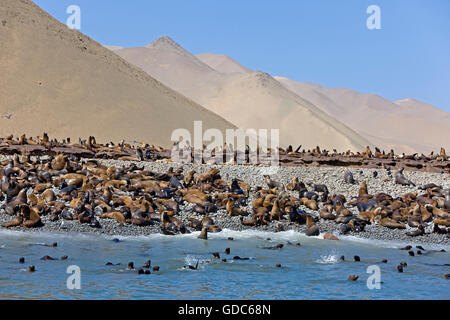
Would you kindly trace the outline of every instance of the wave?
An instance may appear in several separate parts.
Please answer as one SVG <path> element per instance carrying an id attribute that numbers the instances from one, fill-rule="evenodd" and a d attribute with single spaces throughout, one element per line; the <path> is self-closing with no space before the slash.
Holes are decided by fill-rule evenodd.
<path id="1" fill-rule="evenodd" d="M 86 240 L 102 238 L 106 240 L 110 240 L 117 239 L 123 241 L 147 241 L 151 240 L 166 241 L 170 241 L 182 239 L 197 239 L 200 232 L 196 231 L 189 234 L 181 234 L 170 236 L 161 234 L 137 235 L 115 235 L 93 234 L 70 232 L 58 232 L 42 231 L 33 232 L 6 230 L 0 230 L 0 236 L 4 235 L 10 237 L 15 237 L 30 241 L 37 238 L 40 243 L 46 239 L 50 241 L 67 238 L 81 240 Z M 229 229 L 223 229 L 222 232 L 214 233 L 208 233 L 208 239 L 215 240 L 225 240 L 231 237 L 236 240 L 255 239 L 259 239 L 263 240 L 269 238 L 273 241 L 280 241 L 299 242 L 303 244 L 314 245 L 328 240 L 323 240 L 323 234 L 312 237 L 308 237 L 303 233 L 293 230 L 278 232 L 251 230 L 238 231 Z M 434 244 L 428 243 L 388 240 L 382 240 L 365 238 L 354 236 L 348 236 L 340 235 L 339 240 L 335 243 L 353 243 L 380 247 L 389 248 L 399 248 L 408 244 L 421 245 L 428 248 L 439 250 L 443 249 L 450 250 L 450 245 L 446 244 Z"/>

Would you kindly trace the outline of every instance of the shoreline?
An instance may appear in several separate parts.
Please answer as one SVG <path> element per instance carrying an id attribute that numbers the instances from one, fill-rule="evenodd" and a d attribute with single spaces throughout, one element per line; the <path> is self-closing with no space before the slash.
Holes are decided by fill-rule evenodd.
<path id="1" fill-rule="evenodd" d="M 354 184 L 345 183 L 343 177 L 347 167 L 320 168 L 308 167 L 277 167 L 278 171 L 273 177 L 286 185 L 295 176 L 306 183 L 325 183 L 330 190 L 330 194 L 342 194 L 349 200 L 358 193 L 359 183 L 365 179 L 370 193 L 385 192 L 397 197 L 408 192 L 424 192 L 417 188 L 424 184 L 432 182 L 450 188 L 450 180 L 446 174 L 421 172 L 417 171 L 405 173 L 411 180 L 415 181 L 417 186 L 405 186 L 397 185 L 392 181 L 385 181 L 388 177 L 386 170 L 358 168 L 352 171 L 358 183 Z M 184 174 L 193 169 L 198 173 L 202 173 L 213 168 L 218 168 L 223 179 L 229 183 L 233 178 L 241 179 L 249 183 L 252 188 L 265 185 L 263 174 L 264 167 L 235 165 L 226 166 L 170 163 L 158 162 L 143 162 L 101 159 L 96 159 L 100 164 L 119 167 L 133 163 L 143 168 L 164 174 L 171 166 L 175 169 L 183 168 Z M 59 220 L 52 223 L 47 215 L 41 219 L 45 226 L 34 229 L 27 229 L 23 227 L 15 227 L 8 230 L 28 232 L 50 232 L 96 234 L 123 236 L 142 236 L 161 233 L 159 223 L 149 226 L 121 225 L 114 220 L 106 219 L 99 219 L 102 228 L 92 228 L 87 224 L 81 224 L 77 221 Z M 377 225 L 367 225 L 364 232 L 350 232 L 345 236 L 354 236 L 362 239 L 388 241 L 397 241 L 427 244 L 450 245 L 450 239 L 448 235 L 431 233 L 432 223 L 427 223 L 425 236 L 410 237 L 405 234 L 409 227 L 405 230 L 391 229 Z M 224 209 L 208 214 L 220 228 L 238 231 L 252 230 L 273 232 L 293 230 L 302 233 L 307 229 L 305 225 L 296 226 L 286 221 L 281 222 L 273 221 L 266 226 L 254 227 L 243 226 L 240 222 L 239 217 L 229 217 Z M 326 233 L 332 233 L 338 237 L 342 236 L 339 231 L 340 224 L 320 219 L 317 223 L 321 236 Z M 190 217 L 200 219 L 205 216 L 190 211 L 194 204 L 186 203 L 180 206 L 179 219 L 186 223 Z M 1 210 L 0 215 L 0 225 L 9 221 L 13 218 Z M 247 203 L 249 210 L 254 199 L 254 193 L 251 192 Z M 310 214 L 318 217 L 318 211 L 314 211 L 304 208 Z M 373 171 L 378 171 L 378 177 L 373 179 Z M 356 208 L 348 208 L 352 213 L 357 214 Z M 195 231 L 189 227 L 188 231 Z"/>
<path id="2" fill-rule="evenodd" d="M 102 228 L 98 229 L 91 228 L 87 225 L 81 225 L 76 221 L 64 221 L 64 228 L 57 223 L 46 223 L 43 227 L 30 229 L 19 227 L 6 229 L 2 228 L 0 231 L 6 231 L 25 234 L 60 235 L 76 235 L 118 237 L 142 237 L 156 235 L 169 238 L 174 238 L 183 234 L 178 234 L 174 236 L 165 235 L 160 232 L 159 226 L 155 226 L 139 227 L 131 225 L 126 225 L 122 226 L 111 220 L 101 220 Z M 371 240 L 388 243 L 388 242 L 419 245 L 423 244 L 440 246 L 450 248 L 450 242 L 446 235 L 431 234 L 415 237 L 409 237 L 395 230 L 379 226 L 367 227 L 366 231 L 357 233 L 351 232 L 341 235 L 334 224 L 329 222 L 318 222 L 317 224 L 321 231 L 320 235 L 309 238 L 323 239 L 324 234 L 328 233 L 332 233 L 337 236 L 339 240 L 348 240 L 349 236 L 358 241 L 363 240 L 370 244 Z M 274 234 L 293 231 L 302 236 L 307 237 L 305 233 L 306 227 L 302 226 L 297 227 L 289 226 L 281 231 L 276 231 L 276 224 L 263 227 L 246 227 L 235 229 L 223 228 L 223 230 L 238 232 L 242 232 L 251 231 L 256 233 L 269 233 Z M 7 221 L 3 214 L 0 218 L 0 224 Z M 221 234 L 221 231 L 216 233 L 208 233 L 208 236 Z M 215 220 L 219 226 L 224 225 L 220 220 Z M 190 234 L 198 234 L 201 232 L 193 230 Z"/>

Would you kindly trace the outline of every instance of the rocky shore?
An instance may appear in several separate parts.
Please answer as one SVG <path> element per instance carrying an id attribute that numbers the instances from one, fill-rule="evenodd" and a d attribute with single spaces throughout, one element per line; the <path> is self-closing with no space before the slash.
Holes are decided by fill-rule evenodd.
<path id="1" fill-rule="evenodd" d="M 450 179 L 447 173 L 429 173 L 417 171 L 409 171 L 405 174 L 416 186 L 403 186 L 395 183 L 386 170 L 382 169 L 360 169 L 350 168 L 357 183 L 353 184 L 344 182 L 344 173 L 349 169 L 342 167 L 323 168 L 305 167 L 276 167 L 270 176 L 275 180 L 285 185 L 291 182 L 293 177 L 297 177 L 308 186 L 315 184 L 324 184 L 328 187 L 330 194 L 343 194 L 348 201 L 357 196 L 360 183 L 365 179 L 370 195 L 382 192 L 389 194 L 395 198 L 409 192 L 424 193 L 418 188 L 431 182 L 444 188 L 450 188 Z M 220 172 L 222 179 L 229 183 L 235 178 L 245 181 L 253 188 L 259 187 L 267 187 L 263 175 L 268 173 L 268 168 L 249 165 L 233 165 L 215 166 L 188 164 L 179 164 L 163 162 L 144 162 L 113 160 L 96 160 L 105 166 L 126 167 L 133 163 L 145 169 L 158 173 L 166 173 L 169 168 L 177 169 L 182 168 L 184 176 L 193 169 L 200 174 L 217 167 Z M 99 219 L 102 228 L 93 228 L 86 224 L 82 224 L 77 221 L 61 220 L 51 221 L 49 215 L 41 218 L 43 226 L 38 228 L 15 227 L 10 229 L 31 232 L 69 232 L 127 236 L 147 235 L 162 232 L 159 224 L 144 226 L 138 226 L 131 224 L 120 224 L 114 220 L 106 219 Z M 368 239 L 449 245 L 450 240 L 447 234 L 440 234 L 432 233 L 433 223 L 429 222 L 426 226 L 424 235 L 415 237 L 406 236 L 409 226 L 406 230 L 390 229 L 376 224 L 366 225 L 364 232 L 351 233 L 346 234 Z M 287 220 L 280 221 L 272 221 L 264 226 L 254 227 L 244 226 L 241 222 L 239 217 L 230 217 L 225 210 L 208 213 L 216 225 L 223 229 L 229 229 L 238 231 L 247 230 L 258 230 L 275 232 L 293 230 L 303 233 L 306 229 L 305 225 L 295 225 Z M 194 204 L 185 202 L 181 207 L 177 217 L 182 221 L 187 224 L 190 218 L 202 219 L 203 215 L 196 213 L 191 210 Z M 320 219 L 317 223 L 322 237 L 323 233 L 332 233 L 339 238 L 340 234 L 339 224 Z M 0 224 L 10 221 L 12 217 L 0 210 Z M 250 213 L 255 193 L 251 192 L 247 202 L 247 209 Z M 304 208 L 306 212 L 317 217 L 319 212 Z M 347 207 L 353 214 L 358 215 L 356 207 Z M 299 192 L 290 192 L 295 196 Z M 376 170 L 377 176 L 373 177 Z"/>

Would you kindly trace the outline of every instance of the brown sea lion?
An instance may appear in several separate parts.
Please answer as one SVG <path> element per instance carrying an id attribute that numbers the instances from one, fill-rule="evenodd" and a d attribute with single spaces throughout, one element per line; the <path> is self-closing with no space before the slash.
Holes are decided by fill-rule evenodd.
<path id="1" fill-rule="evenodd" d="M 207 240 L 208 236 L 207 237 L 208 231 L 207 232 L 208 228 L 207 227 L 203 227 L 198 237 L 200 239 Z"/>

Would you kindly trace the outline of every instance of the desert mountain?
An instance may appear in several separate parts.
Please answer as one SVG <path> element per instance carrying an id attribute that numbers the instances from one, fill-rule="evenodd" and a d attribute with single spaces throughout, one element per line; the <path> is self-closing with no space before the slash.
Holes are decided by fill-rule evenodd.
<path id="1" fill-rule="evenodd" d="M 238 73 L 247 73 L 253 71 L 250 69 L 245 67 L 227 55 L 219 54 L 204 53 L 195 55 L 197 58 L 215 70 L 221 73 L 229 74 Z"/>
<path id="2" fill-rule="evenodd" d="M 29 0 L 0 0 L 0 135 L 19 134 L 25 133 L 32 136 L 41 135 L 45 131 L 52 137 L 64 138 L 71 137 L 75 139 L 92 135 L 102 142 L 126 140 L 146 141 L 152 144 L 169 146 L 173 129 L 182 128 L 192 130 L 194 120 L 203 120 L 203 128 L 216 128 L 222 131 L 228 128 L 236 128 L 231 123 L 164 85 L 140 69 L 132 65 L 80 32 L 72 30 L 49 15 Z"/>
<path id="3" fill-rule="evenodd" d="M 212 60 L 210 55 L 194 56 L 167 36 L 163 36 L 145 47 L 122 49 L 114 51 L 129 62 L 139 67 L 168 86 L 178 91 L 243 129 L 280 129 L 280 142 L 281 146 L 302 144 L 306 148 L 312 148 L 318 145 L 324 148 L 331 149 L 345 150 L 349 149 L 359 151 L 371 143 L 309 102 L 290 91 L 269 75 L 260 71 L 252 72 L 245 68 L 241 68 L 230 59 L 224 59 L 222 55 Z M 240 72 L 233 72 L 239 68 Z"/>
<path id="4" fill-rule="evenodd" d="M 386 150 L 393 148 L 396 152 L 404 152 L 409 153 L 422 152 L 427 154 L 432 151 L 439 151 L 440 147 L 450 148 L 450 114 L 431 105 L 412 99 L 408 99 L 392 102 L 377 95 L 369 94 L 362 94 L 348 89 L 334 88 L 327 88 L 314 84 L 294 81 L 283 77 L 274 77 L 288 89 L 303 97 L 346 125 L 350 127 L 367 139 Z"/>

